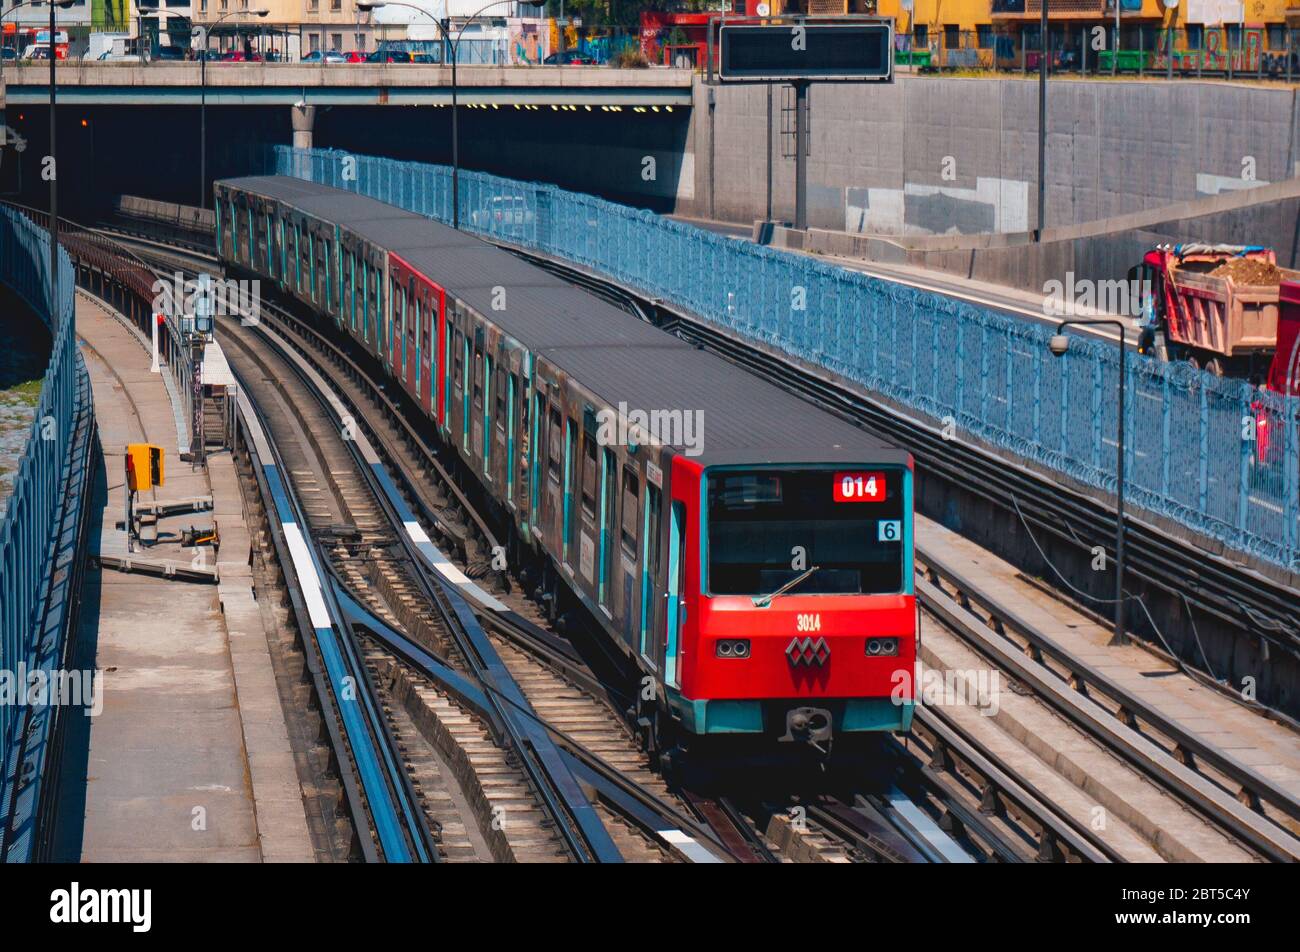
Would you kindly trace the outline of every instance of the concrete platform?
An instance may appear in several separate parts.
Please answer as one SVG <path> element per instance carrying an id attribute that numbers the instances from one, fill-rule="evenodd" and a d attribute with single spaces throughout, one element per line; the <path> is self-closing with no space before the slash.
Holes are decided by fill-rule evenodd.
<path id="1" fill-rule="evenodd" d="M 175 456 L 176 422 L 161 374 L 151 374 L 142 336 L 97 301 L 78 292 L 77 330 L 93 387 L 105 462 L 98 489 L 99 525 L 91 533 L 92 554 L 125 552 L 122 452 L 126 442 L 147 441 L 166 447 L 164 488 L 142 494 L 141 503 L 211 496 L 213 510 L 160 518 L 158 543 L 136 552 L 143 557 L 217 566 L 218 585 L 127 574 L 94 566 L 87 571 L 79 636 L 87 658 L 103 673 L 103 711 L 90 719 L 80 756 L 85 782 L 78 839 L 76 809 L 64 804 L 61 858 L 93 862 L 170 861 L 314 861 L 299 782 L 248 566 L 249 543 L 233 461 L 225 453 L 212 456 L 207 469 L 194 470 Z M 209 547 L 181 548 L 178 533 L 191 524 L 208 526 L 215 519 L 222 535 L 219 560 Z M 77 788 L 79 777 L 65 770 L 66 787 Z"/>

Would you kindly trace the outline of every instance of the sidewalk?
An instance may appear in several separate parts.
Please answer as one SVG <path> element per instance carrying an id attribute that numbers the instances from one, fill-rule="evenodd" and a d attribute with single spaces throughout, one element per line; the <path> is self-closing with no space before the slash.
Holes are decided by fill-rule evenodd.
<path id="1" fill-rule="evenodd" d="M 214 509 L 159 519 L 157 544 L 136 548 L 135 557 L 190 566 L 198 558 L 211 567 L 212 548 L 184 548 L 178 543 L 181 529 L 218 523 L 221 540 L 218 585 L 88 567 L 78 636 L 103 674 L 103 710 L 90 720 L 85 766 L 84 819 L 79 858 L 83 861 L 314 861 L 295 765 L 248 566 L 249 542 L 234 465 L 228 452 L 211 456 L 207 470 L 194 471 L 176 456 L 177 423 L 161 374 L 152 374 L 144 339 L 96 300 L 78 291 L 76 317 L 82 352 L 91 378 L 104 460 L 97 496 L 103 506 L 99 528 L 91 527 L 92 554 L 125 555 L 123 449 L 128 442 L 150 442 L 165 448 L 165 486 L 140 495 L 139 503 L 212 496 Z M 64 783 L 73 787 L 80 779 L 69 771 Z"/>

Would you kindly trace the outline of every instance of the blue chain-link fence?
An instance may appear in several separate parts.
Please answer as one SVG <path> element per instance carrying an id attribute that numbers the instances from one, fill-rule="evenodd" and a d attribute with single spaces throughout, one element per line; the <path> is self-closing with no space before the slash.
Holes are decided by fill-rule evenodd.
<path id="1" fill-rule="evenodd" d="M 1050 327 L 810 259 L 732 239 L 642 211 L 546 185 L 463 171 L 459 174 L 461 227 L 574 263 L 684 308 L 714 323 L 828 369 L 888 398 L 949 423 L 957 439 L 967 434 L 1108 492 L 1115 489 L 1118 347 L 1076 334 L 1065 357 L 1049 352 Z M 1133 504 L 1169 518 L 1231 547 L 1292 569 L 1300 569 L 1300 400 L 1130 353 L 1127 357 L 1126 491 Z M 347 189 L 448 222 L 451 217 L 451 169 L 340 152 L 277 147 L 269 170 Z"/>
<path id="2" fill-rule="evenodd" d="M 79 374 L 85 374 L 76 351 L 73 327 L 74 273 L 67 254 L 59 251 L 59 303 L 52 316 L 49 304 L 49 234 L 14 209 L 0 207 L 0 280 L 17 294 L 49 327 L 53 343 L 35 417 L 0 527 L 0 666 L 10 690 L 23 690 L 27 685 L 20 672 L 35 672 L 41 667 L 40 644 L 46 633 L 38 616 L 53 570 L 55 537 L 64 500 L 65 474 L 74 435 Z M 0 786 L 9 776 L 18 739 L 12 734 L 17 717 L 24 709 L 12 696 L 0 699 Z M 0 821 L 7 815 L 11 803 L 0 803 Z"/>

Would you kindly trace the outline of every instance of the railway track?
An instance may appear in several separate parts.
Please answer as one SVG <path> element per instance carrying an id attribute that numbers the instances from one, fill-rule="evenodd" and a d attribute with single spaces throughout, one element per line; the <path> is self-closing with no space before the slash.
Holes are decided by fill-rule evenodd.
<path id="1" fill-rule="evenodd" d="M 927 815 L 936 814 L 947 831 L 955 831 L 956 838 L 965 843 L 968 854 L 987 860 L 1060 859 L 1091 861 L 1112 861 L 1122 858 L 1083 825 L 1054 809 L 1047 798 L 1014 776 L 1014 772 L 971 738 L 962 736 L 957 726 L 938 712 L 922 709 L 918 713 L 916 734 L 921 752 L 930 761 L 918 770 L 923 781 L 921 799 L 933 798 Z M 818 829 L 830 832 L 836 844 L 860 854 L 874 850 L 872 858 L 896 861 L 898 857 L 944 859 L 941 849 L 935 856 L 932 846 L 928 856 L 925 841 L 903 839 L 904 849 L 879 838 L 881 829 L 900 830 L 897 818 L 882 825 L 882 817 L 888 814 L 888 804 L 873 796 L 851 795 L 809 805 L 806 814 Z M 934 616 L 946 620 L 952 627 L 970 629 L 970 619 L 962 618 L 963 624 L 954 626 L 944 599 L 957 598 L 959 609 L 968 613 L 973 603 L 986 609 L 981 620 L 985 632 L 994 632 L 994 637 L 1006 637 L 1005 630 L 1020 631 L 1014 624 L 1006 625 L 1014 613 L 995 611 L 996 605 L 977 592 L 965 590 L 951 572 L 942 576 L 942 563 L 937 559 L 927 559 L 925 553 L 918 551 L 918 559 L 932 578 L 920 592 L 920 598 Z M 688 806 L 698 817 L 706 817 L 723 830 L 720 841 L 725 841 L 732 858 L 767 861 L 775 857 L 765 838 L 757 833 L 754 823 L 725 798 L 709 800 L 687 797 Z M 1285 813 L 1289 811 L 1286 799 L 1250 771 L 1216 758 L 1202 746 L 1198 749 L 1196 738 L 1171 735 L 1175 742 L 1174 754 L 1184 760 L 1184 769 L 1198 761 L 1207 761 L 1221 772 L 1216 780 L 1240 784 L 1239 793 L 1254 807 L 1267 803 Z M 1207 801 L 1215 808 L 1209 814 L 1269 858 L 1287 858 L 1285 838 L 1280 849 L 1269 851 L 1270 835 L 1262 834 L 1253 821 L 1211 795 Z M 345 376 L 355 384 L 368 377 L 366 372 L 350 357 L 305 324 L 293 330 L 306 331 L 317 339 L 307 345 L 326 355 L 335 370 L 346 368 Z M 394 439 L 404 444 L 407 452 L 421 443 L 421 437 L 402 416 L 401 409 L 377 388 L 373 392 L 386 407 L 386 425 L 391 428 L 386 437 L 389 444 Z M 1140 712 L 1147 726 L 1160 726 L 1159 718 L 1129 699 L 1109 694 L 1113 701 L 1115 718 L 1128 728 L 1132 729 L 1135 712 Z M 211 257 L 188 251 L 169 258 L 172 263 L 193 267 L 197 265 L 214 266 Z M 568 711 L 553 709 L 559 727 L 563 722 L 573 726 L 590 723 L 591 710 L 580 716 L 573 708 Z M 599 693 L 607 715 L 618 721 L 607 687 L 594 684 L 586 699 L 591 702 Z M 1083 673 L 1077 665 L 1070 667 L 1068 655 L 1054 658 L 1062 668 L 1070 670 L 1065 679 L 1079 685 Z M 569 657 L 560 664 L 568 680 L 581 663 Z M 448 540 L 463 546 L 475 532 L 461 533 L 459 540 L 451 533 Z M 526 653 L 510 656 L 517 671 L 522 660 L 536 664 Z M 510 610 L 513 615 L 532 604 L 525 599 L 517 600 Z M 1037 639 L 1037 657 L 1030 657 L 1031 662 L 1041 663 L 1044 643 Z M 520 627 L 497 618 L 488 622 L 489 626 Z M 552 644 L 551 663 L 565 655 Z M 936 584 L 944 579 L 954 591 L 946 592 Z M 480 522 L 477 531 L 491 541 L 490 534 Z M 926 826 L 921 816 L 913 816 L 913 822 Z M 1036 654 L 1025 644 L 1020 648 L 1031 656 Z M 424 465 L 434 458 L 426 446 L 423 451 L 429 456 Z M 606 750 L 617 761 L 618 750 Z M 291 323 L 295 319 L 284 314 L 282 318 Z M 576 715 L 574 720 L 564 721 L 568 714 Z M 508 648 L 508 642 L 502 641 L 501 647 Z M 527 628 L 534 623 L 529 621 L 522 627 Z M 1029 635 L 1026 642 L 1036 641 Z"/>
<path id="2" fill-rule="evenodd" d="M 945 826 L 956 831 L 967 856 L 982 860 L 1020 861 L 1032 858 L 1104 859 L 1104 850 L 1090 847 L 1047 802 L 1018 788 L 1005 796 L 1010 809 L 1002 811 L 1002 820 L 989 820 L 972 807 L 961 783 L 936 771 L 925 772 L 915 763 L 900 769 L 915 776 L 906 793 L 892 784 L 880 791 L 870 784 L 845 795 L 836 808 L 815 804 L 811 812 L 799 802 L 741 810 L 724 797 L 685 794 L 685 807 L 742 861 L 769 861 L 778 858 L 771 836 L 783 839 L 787 855 L 863 858 L 872 861 L 952 861 L 957 855 Z M 273 305 L 263 315 L 304 360 L 312 362 L 335 387 L 349 417 L 362 428 L 402 484 L 408 502 L 467 566 L 479 568 L 498 542 L 432 448 L 429 436 L 413 425 L 401 402 L 375 383 L 365 357 L 352 355 L 314 327 L 312 321 Z M 568 681 L 583 683 L 590 697 L 602 697 L 607 709 L 600 715 L 625 727 L 617 712 L 628 704 L 586 668 L 557 637 L 545 631 L 533 603 L 518 594 L 518 580 L 513 593 L 500 595 L 510 603 L 508 612 L 479 611 L 479 615 L 499 636 L 525 637 L 532 651 L 542 650 L 550 664 L 559 665 Z M 197 267 L 216 268 L 215 258 L 196 251 L 161 251 L 151 242 L 136 243 L 145 259 L 189 271 Z M 900 848 L 880 839 L 879 828 L 887 829 Z M 793 812 L 798 821 L 783 830 L 781 818 Z M 961 759 L 968 771 L 978 760 L 972 752 Z M 949 750 L 962 740 L 948 732 Z M 437 483 L 437 492 L 427 491 L 428 482 Z M 900 808 L 910 816 L 906 823 L 900 819 Z"/>

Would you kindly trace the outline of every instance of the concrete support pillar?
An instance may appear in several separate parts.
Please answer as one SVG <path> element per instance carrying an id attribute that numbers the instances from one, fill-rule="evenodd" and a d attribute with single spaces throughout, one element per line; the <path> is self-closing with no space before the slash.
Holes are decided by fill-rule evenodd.
<path id="1" fill-rule="evenodd" d="M 293 136 L 292 145 L 297 149 L 311 149 L 313 144 L 313 131 L 315 107 L 301 102 L 291 106 L 291 112 Z"/>

